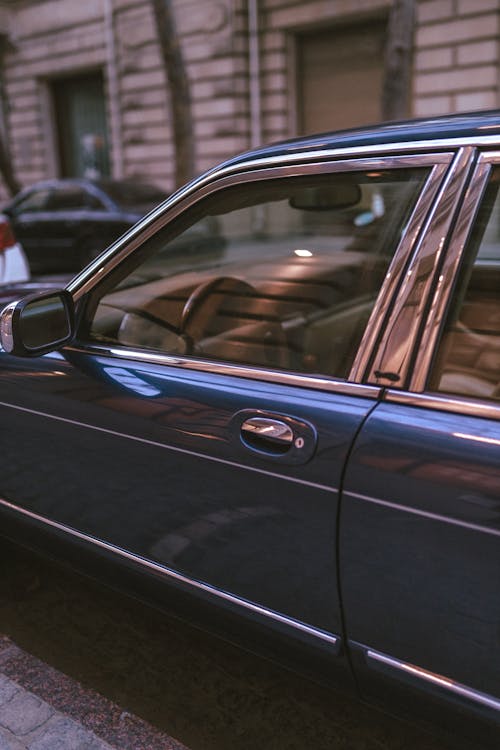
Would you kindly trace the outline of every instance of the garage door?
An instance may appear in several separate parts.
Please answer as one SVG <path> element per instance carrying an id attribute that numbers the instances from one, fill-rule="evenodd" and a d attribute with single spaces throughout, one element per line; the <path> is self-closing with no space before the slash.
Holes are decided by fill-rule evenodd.
<path id="1" fill-rule="evenodd" d="M 297 46 L 298 130 L 304 134 L 345 128 L 379 121 L 381 117 L 380 109 L 386 22 L 372 20 L 361 25 L 344 26 L 298 35 Z"/>

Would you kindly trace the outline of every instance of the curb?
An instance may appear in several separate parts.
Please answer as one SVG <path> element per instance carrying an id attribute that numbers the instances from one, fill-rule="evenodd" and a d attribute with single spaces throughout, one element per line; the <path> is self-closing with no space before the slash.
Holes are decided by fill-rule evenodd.
<path id="1" fill-rule="evenodd" d="M 7 637 L 0 635 L 0 750 L 188 750 L 185 746 L 92 690 L 86 688 L 76 681 L 22 650 Z"/>

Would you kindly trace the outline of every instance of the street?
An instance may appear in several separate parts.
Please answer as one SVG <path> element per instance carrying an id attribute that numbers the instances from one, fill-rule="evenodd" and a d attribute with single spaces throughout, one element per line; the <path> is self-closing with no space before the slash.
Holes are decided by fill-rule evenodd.
<path id="1" fill-rule="evenodd" d="M 0 671 L 49 704 L 54 699 L 56 709 L 80 721 L 120 750 L 134 750 L 179 747 L 175 742 L 167 744 L 171 736 L 191 750 L 248 750 L 255 748 L 276 750 L 348 748 L 352 750 L 446 750 L 451 746 L 412 727 L 367 708 L 198 631 L 42 560 L 30 553 L 5 545 L 1 554 L 0 595 L 0 635 L 20 649 L 16 658 L 2 666 L 0 648 Z M 130 732 L 122 732 L 118 745 L 116 730 L 112 737 L 103 717 L 114 712 L 131 719 Z M 48 672 L 35 667 L 39 660 L 49 665 Z M 94 691 L 92 700 L 85 698 L 87 690 Z M 103 696 L 100 706 L 94 694 Z"/>

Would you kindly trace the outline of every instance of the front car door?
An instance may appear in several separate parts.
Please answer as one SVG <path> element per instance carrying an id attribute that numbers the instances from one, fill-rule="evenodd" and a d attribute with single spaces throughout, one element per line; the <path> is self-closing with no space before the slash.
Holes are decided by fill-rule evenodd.
<path id="1" fill-rule="evenodd" d="M 422 716 L 437 715 L 456 730 L 465 715 L 463 726 L 479 743 L 498 740 L 500 716 L 500 427 L 500 161 L 497 155 L 480 157 L 469 187 L 452 222 L 453 231 L 440 259 L 436 241 L 431 234 L 415 256 L 392 320 L 388 322 L 384 341 L 399 336 L 407 321 L 413 321 L 413 332 L 406 338 L 408 366 L 396 352 L 375 362 L 367 379 L 387 386 L 383 402 L 370 414 L 357 438 L 345 478 L 341 518 L 340 571 L 347 632 L 361 690 L 374 701 L 395 703 L 395 693 Z M 492 725 L 482 731 L 470 720 L 474 714 Z"/>
<path id="2" fill-rule="evenodd" d="M 82 567 L 84 558 L 71 547 L 127 566 L 129 589 L 148 597 L 154 583 L 156 600 L 167 608 L 174 590 L 182 597 L 193 594 L 239 618 L 236 630 L 242 640 L 242 620 L 309 649 L 308 668 L 316 655 L 345 680 L 347 672 L 337 580 L 337 529 L 340 487 L 345 463 L 356 435 L 381 396 L 381 387 L 362 384 L 362 363 L 369 355 L 415 246 L 443 184 L 454 191 L 464 175 L 463 157 L 447 153 L 348 160 L 223 171 L 131 231 L 129 240 L 96 261 L 72 286 L 79 308 L 79 334 L 74 347 L 29 362 L 1 354 L 2 478 L 0 508 L 5 532 L 39 544 L 43 531 Z"/>

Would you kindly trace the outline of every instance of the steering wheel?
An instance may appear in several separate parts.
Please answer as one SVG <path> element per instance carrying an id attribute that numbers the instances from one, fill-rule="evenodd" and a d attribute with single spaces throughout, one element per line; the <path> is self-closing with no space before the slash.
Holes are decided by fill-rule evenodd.
<path id="1" fill-rule="evenodd" d="M 256 290 L 249 284 L 235 277 L 227 276 L 218 276 L 199 285 L 192 291 L 183 307 L 179 328 L 179 332 L 194 344 L 205 336 L 210 329 L 210 324 L 214 322 L 214 318 L 221 312 L 230 299 L 236 308 L 235 297 L 252 297 L 256 295 Z"/>
<path id="2" fill-rule="evenodd" d="M 258 365 L 284 367 L 288 366 L 288 348 L 284 330 L 278 321 L 265 319 L 260 301 L 261 295 L 251 284 L 236 277 L 228 276 L 218 276 L 203 283 L 194 289 L 186 301 L 182 311 L 179 332 L 186 344 L 186 353 L 194 353 L 203 351 L 221 357 Z M 228 352 L 231 346 L 239 348 L 237 354 Z M 210 342 L 206 351 L 203 346 L 204 340 Z M 247 357 L 241 357 L 246 347 Z"/>

